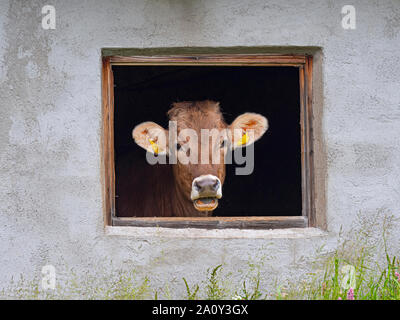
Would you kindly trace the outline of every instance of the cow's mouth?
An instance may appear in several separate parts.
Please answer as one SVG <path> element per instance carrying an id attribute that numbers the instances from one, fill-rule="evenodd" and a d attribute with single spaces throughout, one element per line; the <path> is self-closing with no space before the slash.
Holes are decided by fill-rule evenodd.
<path id="1" fill-rule="evenodd" d="M 203 198 L 199 198 L 193 201 L 194 206 L 197 210 L 202 211 L 211 211 L 217 208 L 218 204 L 218 199 L 214 197 L 205 197 Z"/>

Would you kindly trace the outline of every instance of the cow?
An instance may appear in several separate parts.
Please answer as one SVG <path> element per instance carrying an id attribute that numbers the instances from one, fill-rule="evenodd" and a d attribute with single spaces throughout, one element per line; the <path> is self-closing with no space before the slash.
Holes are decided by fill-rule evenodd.
<path id="1" fill-rule="evenodd" d="M 224 155 L 228 145 L 231 149 L 250 145 L 263 136 L 268 128 L 268 121 L 264 116 L 254 113 L 245 113 L 239 116 L 229 125 L 225 122 L 218 102 L 208 100 L 204 101 L 189 101 L 173 103 L 171 108 L 167 113 L 170 121 L 175 122 L 178 137 L 183 129 L 192 129 L 201 137 L 201 129 L 217 130 L 217 132 L 227 132 L 232 134 L 222 135 L 214 141 L 201 141 L 201 144 L 207 143 L 210 150 L 218 150 L 221 154 L 220 160 L 216 163 L 211 160 L 206 163 L 200 162 L 202 149 L 189 139 L 182 141 L 177 140 L 176 151 L 178 158 L 180 153 L 188 154 L 191 150 L 198 150 L 198 163 L 183 163 L 179 160 L 174 164 L 156 164 L 133 168 L 128 159 L 125 165 L 127 167 L 131 166 L 132 174 L 126 174 L 120 189 L 124 194 L 125 200 L 119 211 L 119 216 L 131 216 L 134 211 L 138 216 L 151 217 L 202 217 L 211 216 L 218 205 L 218 201 L 222 196 L 222 189 L 225 179 L 225 170 Z M 164 155 L 168 156 L 174 146 L 169 146 L 168 130 L 153 122 L 144 122 L 139 124 L 133 129 L 132 134 L 135 143 L 147 151 L 158 156 Z M 241 135 L 233 134 L 239 130 L 244 133 Z M 136 180 L 136 187 L 131 183 Z M 246 134 L 251 131 L 251 135 Z M 209 152 L 210 157 L 213 152 Z"/>

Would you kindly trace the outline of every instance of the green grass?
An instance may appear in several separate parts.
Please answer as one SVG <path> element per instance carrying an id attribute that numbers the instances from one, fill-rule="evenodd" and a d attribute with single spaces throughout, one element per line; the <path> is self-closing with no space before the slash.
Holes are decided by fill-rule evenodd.
<path id="1" fill-rule="evenodd" d="M 275 292 L 268 292 L 260 289 L 260 275 L 255 276 L 252 282 L 248 283 L 244 280 L 239 287 L 231 289 L 223 282 L 221 273 L 223 265 L 219 265 L 207 271 L 206 279 L 200 284 L 189 285 L 186 279 L 182 277 L 182 284 L 186 289 L 186 294 L 180 298 L 189 300 L 204 299 L 214 300 L 225 299 L 247 300 L 268 299 L 278 299 L 282 300 L 295 299 L 324 300 L 347 300 L 350 287 L 345 285 L 353 281 L 345 281 L 346 273 L 342 272 L 344 266 L 349 265 L 347 261 L 335 254 L 326 264 L 322 274 L 310 273 L 309 278 L 301 283 L 295 282 L 284 287 L 278 286 Z M 170 298 L 168 296 L 164 296 L 157 291 L 151 289 L 150 280 L 146 278 L 140 282 L 135 281 L 130 275 L 122 275 L 100 288 L 95 286 L 88 281 L 84 283 L 69 283 L 68 290 L 57 288 L 62 294 L 55 294 L 51 292 L 41 293 L 38 282 L 32 281 L 28 286 L 26 281 L 16 282 L 14 289 L 7 292 L 2 292 L 1 297 L 32 299 L 59 299 L 74 298 L 97 299 L 156 299 Z M 387 256 L 386 264 L 383 269 L 377 270 L 365 264 L 364 256 L 362 254 L 355 268 L 355 275 L 353 282 L 354 300 L 400 300 L 400 263 L 398 258 Z"/>
<path id="2" fill-rule="evenodd" d="M 391 215 L 377 213 L 366 220 L 359 215 L 358 220 L 362 222 L 349 230 L 346 235 L 340 234 L 338 247 L 333 253 L 316 259 L 314 268 L 301 283 L 295 282 L 277 290 L 277 299 L 340 300 L 350 299 L 361 300 L 400 300 L 400 262 L 398 257 L 391 256 L 389 252 L 388 237 L 396 225 L 397 220 Z M 382 228 L 380 237 L 374 237 L 373 234 L 378 228 Z M 393 247 L 398 250 L 397 245 Z"/>
<path id="3" fill-rule="evenodd" d="M 350 288 L 354 291 L 354 300 L 400 300 L 400 260 L 387 254 L 385 267 L 381 268 L 374 264 L 369 266 L 363 249 L 356 262 L 350 265 L 348 260 L 340 256 L 338 252 L 325 260 L 325 268 L 318 272 L 311 272 L 303 282 L 294 282 L 282 286 L 278 286 L 275 292 L 268 292 L 260 287 L 261 276 L 259 272 L 250 282 L 243 280 L 237 288 L 227 285 L 229 280 L 222 281 L 222 274 L 223 266 L 219 265 L 208 270 L 204 281 L 199 284 L 190 285 L 186 279 L 182 277 L 182 283 L 185 287 L 187 293 L 180 298 L 189 300 L 204 299 L 214 300 L 227 299 L 254 300 L 259 299 L 289 299 L 330 300 L 347 299 Z M 51 291 L 41 292 L 38 281 L 25 281 L 21 279 L 13 284 L 12 289 L 4 290 L 0 296 L 8 298 L 41 299 L 63 299 L 74 298 L 97 299 L 158 299 L 171 298 L 151 288 L 150 281 L 147 277 L 142 281 L 138 281 L 129 273 L 115 277 L 112 281 L 108 280 L 101 286 L 94 285 L 94 279 L 87 278 L 84 282 L 71 281 L 63 288 L 58 287 L 55 294 Z M 354 267 L 354 277 L 347 277 L 350 273 L 346 271 L 346 266 Z"/>
<path id="4" fill-rule="evenodd" d="M 291 285 L 282 293 L 281 288 L 277 293 L 277 299 L 297 299 L 320 300 L 336 300 L 340 299 L 344 300 L 349 299 L 349 291 L 353 291 L 353 299 L 358 300 L 400 300 L 400 276 L 397 276 L 399 272 L 399 258 L 387 256 L 385 268 L 380 268 L 366 264 L 363 256 L 361 256 L 356 265 L 349 265 L 347 260 L 336 255 L 329 260 L 322 274 L 310 273 L 311 277 L 300 285 L 296 284 Z M 348 272 L 343 272 L 347 266 L 353 266 L 355 271 L 353 281 L 346 281 Z"/>
<path id="5" fill-rule="evenodd" d="M 103 276 L 87 274 L 79 277 L 71 272 L 64 282 L 59 281 L 56 290 L 43 291 L 40 287 L 40 278 L 28 281 L 22 278 L 17 281 L 13 281 L 8 288 L 0 291 L 0 298 L 11 299 L 162 299 L 178 298 L 191 300 L 204 299 L 216 300 L 223 299 L 239 299 L 244 300 L 271 299 L 344 300 L 348 299 L 363 300 L 400 300 L 400 259 L 391 253 L 391 248 L 398 253 L 398 246 L 394 242 L 390 247 L 388 237 L 392 228 L 397 229 L 393 216 L 381 215 L 377 214 L 357 225 L 345 234 L 340 234 L 338 244 L 333 252 L 324 253 L 322 249 L 318 251 L 308 273 L 303 276 L 301 280 L 295 279 L 288 279 L 271 290 L 262 287 L 263 279 L 261 275 L 267 270 L 263 262 L 265 255 L 260 248 L 261 257 L 249 257 L 248 266 L 240 266 L 244 269 L 229 273 L 224 273 L 224 265 L 219 265 L 207 269 L 204 275 L 204 280 L 196 284 L 184 277 L 179 280 L 178 284 L 165 283 L 164 287 L 156 289 L 152 287 L 151 277 L 139 278 L 135 272 L 119 271 L 109 274 L 105 272 Z M 381 229 L 379 238 L 373 234 L 376 230 L 378 225 Z M 178 290 L 181 284 L 182 297 L 178 295 L 173 290 Z"/>

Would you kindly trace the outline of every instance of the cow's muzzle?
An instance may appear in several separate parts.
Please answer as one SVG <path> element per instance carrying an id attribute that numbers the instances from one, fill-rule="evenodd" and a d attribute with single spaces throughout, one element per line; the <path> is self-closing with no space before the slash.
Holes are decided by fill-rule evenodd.
<path id="1" fill-rule="evenodd" d="M 194 179 L 192 183 L 191 199 L 193 202 L 195 208 L 200 211 L 211 211 L 215 209 L 218 205 L 218 201 L 222 196 L 222 186 L 219 178 L 213 175 L 207 174 L 209 175 L 202 175 Z"/>

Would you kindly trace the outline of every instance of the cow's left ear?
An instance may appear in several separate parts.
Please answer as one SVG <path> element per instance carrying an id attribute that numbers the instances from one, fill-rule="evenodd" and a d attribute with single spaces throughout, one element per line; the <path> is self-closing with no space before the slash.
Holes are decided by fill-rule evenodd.
<path id="1" fill-rule="evenodd" d="M 157 124 L 153 122 L 143 122 L 135 127 L 132 132 L 133 138 L 137 144 L 149 152 L 155 154 L 163 155 L 168 154 L 168 130 L 166 130 Z"/>
<path id="2" fill-rule="evenodd" d="M 259 114 L 253 113 L 244 113 L 236 118 L 233 122 L 229 127 L 231 131 L 232 139 L 232 149 L 243 147 L 250 145 L 263 136 L 263 134 L 267 131 L 268 127 L 268 120 L 263 116 Z"/>

